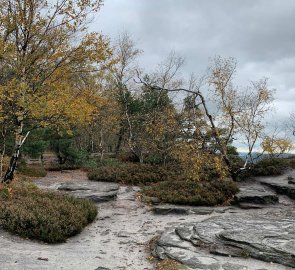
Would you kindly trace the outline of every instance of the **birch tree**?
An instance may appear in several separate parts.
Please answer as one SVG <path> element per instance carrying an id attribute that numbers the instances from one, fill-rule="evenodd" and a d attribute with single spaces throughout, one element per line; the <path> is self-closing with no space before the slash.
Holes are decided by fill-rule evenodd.
<path id="1" fill-rule="evenodd" d="M 132 96 L 137 87 L 134 83 L 134 79 L 138 68 L 137 64 L 137 60 L 142 51 L 136 48 L 135 43 L 126 31 L 119 36 L 114 45 L 114 56 L 116 60 L 116 64 L 112 68 L 110 71 L 111 78 L 110 83 L 114 86 L 112 87 L 114 96 L 118 104 L 119 108 L 121 112 L 121 116 L 119 122 L 119 128 L 115 152 L 117 155 L 120 151 L 125 135 L 127 138 L 127 143 L 132 153 L 140 159 L 141 159 L 141 154 L 139 150 L 136 145 L 136 140 L 131 119 L 132 109 Z"/>
<path id="2" fill-rule="evenodd" d="M 235 180 L 240 170 L 236 171 L 228 153 L 228 146 L 235 139 L 234 136 L 244 136 L 247 141 L 249 150 L 248 155 L 250 158 L 254 147 L 258 139 L 263 133 L 262 131 L 264 127 L 262 122 L 265 115 L 270 108 L 269 106 L 273 98 L 273 91 L 268 88 L 267 83 L 264 79 L 251 83 L 251 86 L 241 89 L 235 86 L 233 80 L 236 70 L 236 61 L 232 58 L 226 58 L 216 57 L 213 61 L 206 74 L 198 78 L 192 74 L 187 88 L 182 85 L 178 85 L 175 87 L 164 87 L 156 82 L 150 83 L 140 78 L 140 82 L 158 91 L 177 92 L 187 92 L 193 100 L 193 104 L 200 109 L 201 116 L 203 117 L 206 124 L 201 127 L 194 127 L 198 130 L 209 128 L 211 133 L 206 132 L 214 139 L 214 143 L 216 150 L 213 160 L 216 164 L 216 168 L 221 168 L 223 163 L 227 169 L 229 175 Z M 202 167 L 203 162 L 199 162 L 202 157 L 208 160 L 208 154 L 212 150 L 212 146 L 204 153 L 205 147 L 209 142 L 205 140 L 203 144 L 202 154 L 199 147 L 196 148 L 198 159 L 198 167 Z M 221 163 L 218 157 L 221 157 Z"/>
<path id="3" fill-rule="evenodd" d="M 7 183 L 12 180 L 21 148 L 30 133 L 30 129 L 52 125 L 57 126 L 61 125 L 68 129 L 71 122 L 87 121 L 93 107 L 89 102 L 95 93 L 86 88 L 79 88 L 78 74 L 93 72 L 102 67 L 110 57 L 111 51 L 108 45 L 108 41 L 99 34 L 87 32 L 88 16 L 100 8 L 102 1 L 92 0 L 79 1 L 67 0 L 56 0 L 52 1 L 40 0 L 2 0 L 0 6 L 0 112 L 12 121 L 15 138 L 14 152 L 11 158 L 9 167 L 4 177 L 3 181 Z"/>

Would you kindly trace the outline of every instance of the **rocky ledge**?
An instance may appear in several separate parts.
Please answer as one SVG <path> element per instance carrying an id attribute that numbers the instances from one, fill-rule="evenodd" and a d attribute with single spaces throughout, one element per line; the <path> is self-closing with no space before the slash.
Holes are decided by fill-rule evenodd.
<path id="1" fill-rule="evenodd" d="M 207 215 L 211 214 L 214 210 L 214 208 L 212 207 L 197 207 L 185 206 L 169 204 L 164 204 L 162 205 L 158 205 L 153 207 L 152 210 L 154 213 L 154 214 L 161 215 L 166 215 L 170 214 L 183 215 L 193 214 L 200 215 Z"/>
<path id="2" fill-rule="evenodd" d="M 267 262 L 277 263 L 274 269 L 291 269 L 288 267 L 295 267 L 295 242 L 294 209 L 283 213 L 279 211 L 275 213 L 266 213 L 263 215 L 254 215 L 237 214 L 217 216 L 198 223 L 189 223 L 166 229 L 157 242 L 153 251 L 153 255 L 161 259 L 171 258 L 193 269 L 220 270 L 228 270 L 257 269 L 247 265 L 248 260 L 244 260 L 245 257 L 250 257 Z M 235 264 L 235 257 L 239 257 L 238 264 Z M 289 266 L 283 268 L 279 265 Z M 226 260 L 231 257 L 230 261 Z"/>
<path id="3" fill-rule="evenodd" d="M 72 195 L 78 198 L 89 199 L 94 201 L 95 202 L 104 202 L 108 201 L 113 200 L 117 197 L 117 194 L 119 190 L 119 185 L 114 183 L 102 182 L 96 182 L 88 183 L 90 182 L 82 183 L 78 183 L 66 182 L 68 183 L 63 183 L 56 189 L 63 191 L 69 192 Z"/>
<path id="4" fill-rule="evenodd" d="M 294 177 L 295 171 L 293 170 L 287 178 L 286 175 L 285 175 L 278 177 L 264 177 L 258 178 L 258 181 L 262 184 L 269 187 L 275 191 L 279 194 L 286 195 L 292 199 L 295 199 L 295 182 Z"/>
<path id="5" fill-rule="evenodd" d="M 79 198 L 88 199 L 93 201 L 97 203 L 102 202 L 110 201 L 116 199 L 119 189 L 119 185 L 115 183 L 103 182 L 98 182 L 82 181 L 80 182 L 68 182 L 56 183 L 52 185 L 45 185 L 41 183 L 36 182 L 37 185 L 42 188 L 51 189 L 62 191 L 67 193 L 75 197 Z"/>
<path id="6" fill-rule="evenodd" d="M 233 203 L 238 205 L 242 208 L 258 208 L 258 205 L 274 204 L 278 202 L 280 200 L 279 199 L 278 195 L 274 192 L 270 190 L 259 184 L 248 184 L 250 185 L 245 185 L 240 187 L 240 191 L 234 198 L 234 199 Z"/>

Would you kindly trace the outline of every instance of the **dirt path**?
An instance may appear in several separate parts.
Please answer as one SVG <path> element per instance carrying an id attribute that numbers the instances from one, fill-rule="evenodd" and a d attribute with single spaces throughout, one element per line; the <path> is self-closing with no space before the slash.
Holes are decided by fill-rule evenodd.
<path id="1" fill-rule="evenodd" d="M 70 238 L 66 243 L 54 245 L 49 245 L 42 243 L 28 240 L 13 236 L 6 232 L 0 230 L 0 269 L 9 270 L 45 269 L 54 270 L 60 269 L 71 270 L 94 270 L 103 267 L 113 270 L 150 270 L 155 268 L 148 259 L 149 255 L 147 244 L 150 239 L 165 228 L 177 223 L 185 222 L 200 221 L 208 218 L 214 215 L 221 215 L 221 213 L 215 213 L 208 215 L 154 215 L 149 208 L 136 199 L 137 187 L 129 187 L 121 186 L 119 192 L 118 197 L 116 201 L 102 203 L 98 204 L 98 216 L 96 220 L 83 231 L 80 235 Z M 48 183 L 52 184 L 70 181 L 87 181 L 86 173 L 79 171 L 66 172 L 68 173 L 53 172 L 49 172 L 47 176 L 40 180 L 43 184 Z M 284 270 L 289 268 L 251 260 L 250 263 L 255 269 Z M 230 258 L 231 262 L 246 261 L 243 259 L 234 259 Z M 230 215 L 233 212 L 242 210 L 229 210 L 226 214 Z"/>

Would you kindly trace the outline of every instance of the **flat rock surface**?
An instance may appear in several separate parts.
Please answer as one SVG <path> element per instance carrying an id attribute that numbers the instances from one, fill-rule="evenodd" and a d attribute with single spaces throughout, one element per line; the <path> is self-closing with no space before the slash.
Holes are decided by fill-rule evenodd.
<path id="1" fill-rule="evenodd" d="M 200 207 L 182 206 L 169 204 L 165 204 L 163 205 L 158 205 L 153 207 L 152 209 L 155 214 L 162 215 L 181 214 L 187 215 L 189 214 L 206 215 L 211 214 L 214 210 L 214 208 L 212 207 Z"/>
<path id="2" fill-rule="evenodd" d="M 92 182 L 80 183 L 68 182 L 66 183 L 61 183 L 57 188 L 58 190 L 65 191 L 78 198 L 90 199 L 96 202 L 103 202 L 112 200 L 116 199 L 117 194 L 120 186 L 114 183 L 100 182 Z"/>
<path id="3" fill-rule="evenodd" d="M 80 177 L 80 181 L 74 178 L 70 179 L 67 177 L 63 178 L 64 175 L 67 176 L 72 173 L 77 173 L 75 172 L 70 171 L 62 173 L 58 172 L 59 173 L 54 172 L 53 174 L 49 173 L 49 180 L 47 180 L 47 177 L 34 182 L 41 188 L 49 189 L 58 190 L 66 192 L 75 197 L 93 200 L 95 202 L 103 202 L 112 200 L 116 199 L 119 189 L 119 185 L 115 183 L 103 182 L 88 181 L 87 177 L 79 172 L 77 172 L 78 176 L 76 177 Z"/>
<path id="4" fill-rule="evenodd" d="M 251 184 L 249 185 L 245 185 L 240 187 L 240 191 L 235 197 L 235 202 L 238 204 L 243 204 L 247 203 L 254 204 L 272 204 L 277 203 L 279 199 L 276 193 L 259 184 Z"/>
<path id="5" fill-rule="evenodd" d="M 293 170 L 283 175 L 275 177 L 258 177 L 257 180 L 258 181 L 262 184 L 271 188 L 279 194 L 285 195 L 291 198 L 291 199 L 295 199 L 295 186 L 288 178 L 294 178 L 295 171 Z"/>
<path id="6" fill-rule="evenodd" d="M 251 260 L 246 260 L 241 258 L 250 257 L 268 262 L 277 263 L 268 265 L 265 269 L 292 269 L 295 265 L 295 228 L 294 223 L 295 219 L 294 208 L 290 208 L 285 212 L 274 210 L 263 213 L 227 215 L 213 217 L 200 222 L 183 224 L 169 228 L 162 234 L 154 250 L 156 256 L 162 259 L 167 258 L 173 258 L 193 269 L 208 269 L 212 270 L 231 269 L 260 269 L 253 266 Z"/>
<path id="7" fill-rule="evenodd" d="M 264 262 L 253 258 L 234 257 L 222 256 L 209 253 L 209 248 L 205 246 L 198 247 L 189 240 L 183 240 L 190 235 L 180 230 L 175 235 L 175 228 L 189 228 L 184 224 L 203 224 L 203 229 L 199 230 L 200 235 L 205 235 L 209 240 L 214 237 L 211 232 L 220 232 L 224 231 L 219 222 L 211 222 L 215 218 L 220 218 L 220 222 L 225 220 L 230 226 L 231 219 L 236 220 L 235 229 L 244 228 L 239 225 L 253 216 L 285 218 L 281 213 L 295 212 L 290 201 L 286 201 L 286 206 L 281 203 L 268 205 L 262 209 L 243 210 L 236 207 L 216 207 L 212 213 L 204 214 L 204 211 L 197 213 L 182 215 L 177 214 L 161 215 L 154 214 L 150 207 L 140 202 L 137 198 L 138 187 L 132 187 L 120 186 L 116 199 L 114 200 L 97 204 L 98 210 L 98 216 L 96 220 L 82 231 L 79 235 L 69 238 L 66 243 L 51 245 L 14 236 L 0 229 L 0 269 L 11 270 L 96 270 L 153 270 L 154 266 L 148 258 L 150 254 L 148 243 L 155 236 L 162 235 L 161 239 L 168 244 L 158 247 L 165 249 L 161 254 L 166 255 L 173 254 L 184 261 L 189 262 L 196 259 L 202 263 L 196 262 L 200 268 L 191 267 L 187 269 L 260 270 L 291 270 L 292 268 L 275 263 Z M 86 173 L 81 171 L 70 171 L 65 173 L 55 172 L 49 172 L 47 176 L 36 181 L 41 188 L 52 188 L 57 189 L 63 183 L 77 183 L 74 189 L 86 189 L 94 183 L 87 180 Z M 211 252 L 221 254 L 228 254 L 229 250 L 222 245 L 211 248 Z M 281 237 L 288 235 L 289 229 L 281 226 Z M 271 225 L 267 223 L 263 230 L 272 230 Z M 286 239 L 282 238 L 279 243 L 285 245 Z M 293 242 L 289 242 L 289 249 L 292 249 Z M 163 235 L 167 236 L 166 241 Z M 233 247 L 233 252 L 237 249 Z M 235 219 L 236 215 L 240 218 Z"/>

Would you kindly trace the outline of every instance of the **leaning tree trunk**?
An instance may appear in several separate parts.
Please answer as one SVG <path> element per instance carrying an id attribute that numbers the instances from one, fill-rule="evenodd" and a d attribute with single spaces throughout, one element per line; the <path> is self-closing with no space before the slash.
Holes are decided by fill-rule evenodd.
<path id="1" fill-rule="evenodd" d="M 20 154 L 20 150 L 26 139 L 29 134 L 29 131 L 24 137 L 23 132 L 23 122 L 22 120 L 18 120 L 17 122 L 17 126 L 15 130 L 15 143 L 14 150 L 12 156 L 10 160 L 9 166 L 2 181 L 4 183 L 9 183 L 13 180 L 14 176 L 14 174 Z"/>
<path id="2" fill-rule="evenodd" d="M 118 135 L 118 138 L 115 149 L 115 154 L 117 158 L 118 156 L 119 155 L 122 143 L 125 130 L 123 123 L 122 125 L 121 123 Z"/>

